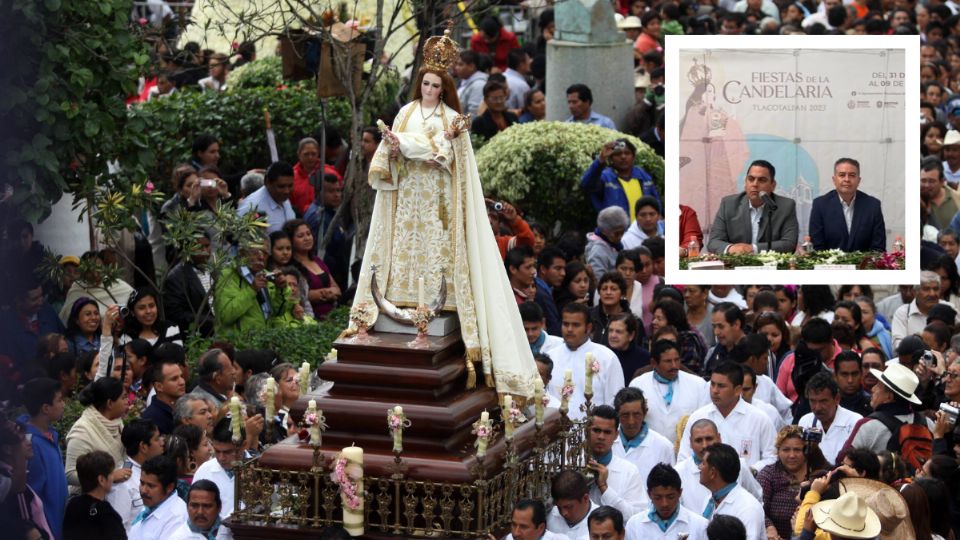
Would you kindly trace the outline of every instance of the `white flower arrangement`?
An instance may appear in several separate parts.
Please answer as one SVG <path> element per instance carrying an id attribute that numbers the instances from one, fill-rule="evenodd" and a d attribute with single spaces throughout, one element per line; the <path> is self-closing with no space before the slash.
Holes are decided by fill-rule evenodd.
<path id="1" fill-rule="evenodd" d="M 565 224 L 591 227 L 595 226 L 595 214 L 587 198 L 579 187 L 580 178 L 593 161 L 603 144 L 617 138 L 625 138 L 637 147 L 636 164 L 652 175 L 663 196 L 664 162 L 652 149 L 635 137 L 597 126 L 577 123 L 555 122 L 531 122 L 523 124 L 516 124 L 492 138 L 477 153 L 477 162 L 485 191 L 494 196 L 506 199 L 517 204 L 542 223 L 549 224 L 559 221 Z"/>

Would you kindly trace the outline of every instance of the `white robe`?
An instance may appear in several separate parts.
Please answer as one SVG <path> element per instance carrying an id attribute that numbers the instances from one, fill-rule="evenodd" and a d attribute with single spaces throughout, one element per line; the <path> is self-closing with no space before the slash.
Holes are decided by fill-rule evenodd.
<path id="1" fill-rule="evenodd" d="M 528 398 L 533 395 L 533 382 L 538 375 L 517 308 L 487 216 L 480 180 L 469 136 L 466 132 L 450 141 L 443 136 L 458 114 L 451 108 L 442 104 L 433 116 L 426 115 L 415 100 L 400 110 L 392 130 L 400 141 L 400 158 L 390 159 L 389 145 L 383 141 L 372 159 L 367 179 L 377 193 L 353 311 L 363 302 L 369 310 L 368 323 L 372 327 L 378 314 L 370 293 L 371 270 L 376 265 L 379 288 L 386 298 L 398 306 L 413 307 L 418 301 L 418 278 L 423 278 L 427 304 L 431 304 L 444 276 L 447 284 L 447 300 L 442 309 L 457 312 L 469 361 L 482 360 L 482 371 L 488 385 L 495 385 L 498 393 Z M 428 159 L 440 163 L 438 167 L 427 165 Z"/>

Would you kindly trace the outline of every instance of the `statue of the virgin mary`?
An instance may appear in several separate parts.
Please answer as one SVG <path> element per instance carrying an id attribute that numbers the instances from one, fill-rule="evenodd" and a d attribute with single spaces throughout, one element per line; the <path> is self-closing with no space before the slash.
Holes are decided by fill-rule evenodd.
<path id="1" fill-rule="evenodd" d="M 412 101 L 400 109 L 391 130 L 382 125 L 383 139 L 370 164 L 368 180 L 377 193 L 351 318 L 361 316 L 371 328 L 379 315 L 371 296 L 371 277 L 375 274 L 378 289 L 393 305 L 416 308 L 419 301 L 419 279 L 424 278 L 424 291 L 437 291 L 446 282 L 446 301 L 441 309 L 457 313 L 467 354 L 468 388 L 476 384 L 474 362 L 481 361 L 485 383 L 501 393 L 529 399 L 538 373 L 522 327 L 521 320 L 487 216 L 482 189 L 471 143 L 465 128 L 454 81 L 448 71 L 459 56 L 459 50 L 447 31 L 444 36 L 430 37 L 424 47 L 424 66 L 419 70 Z"/>

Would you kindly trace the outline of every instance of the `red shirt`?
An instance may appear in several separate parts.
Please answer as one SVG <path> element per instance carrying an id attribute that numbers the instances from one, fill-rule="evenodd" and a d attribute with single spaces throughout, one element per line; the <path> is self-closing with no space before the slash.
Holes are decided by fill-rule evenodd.
<path id="1" fill-rule="evenodd" d="M 701 247 L 703 244 L 703 233 L 698 220 L 696 212 L 690 207 L 680 204 L 680 247 L 685 248 L 689 243 L 691 237 L 695 238 Z"/>
<path id="2" fill-rule="evenodd" d="M 502 72 L 508 68 L 507 57 L 510 50 L 521 47 L 515 34 L 502 28 L 501 28 L 494 53 L 492 53 L 495 66 Z M 483 33 L 478 31 L 471 36 L 470 45 L 470 49 L 478 53 L 491 54 L 489 46 L 485 39 Z"/>
<path id="3" fill-rule="evenodd" d="M 291 204 L 296 212 L 301 216 L 305 213 L 309 206 L 315 199 L 315 189 L 310 180 L 310 176 L 316 172 L 319 167 L 310 172 L 305 171 L 299 162 L 294 165 L 294 181 L 293 192 L 290 198 Z M 325 165 L 324 174 L 334 174 L 342 184 L 342 178 L 335 168 L 330 165 Z"/>

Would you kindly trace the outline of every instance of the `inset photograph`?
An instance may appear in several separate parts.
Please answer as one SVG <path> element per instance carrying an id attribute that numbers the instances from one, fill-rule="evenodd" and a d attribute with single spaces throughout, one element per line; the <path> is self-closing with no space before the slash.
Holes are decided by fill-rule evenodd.
<path id="1" fill-rule="evenodd" d="M 918 161 L 919 43 L 905 36 L 822 36 L 813 47 L 809 39 L 799 41 L 793 36 L 686 36 L 682 39 L 667 38 L 668 72 L 667 126 L 677 126 L 666 134 L 666 231 L 679 241 L 667 243 L 667 281 L 671 283 L 774 283 L 827 284 L 847 281 L 869 283 L 914 282 L 919 278 L 920 204 Z M 703 236 L 680 233 L 695 229 L 697 224 Z"/>

